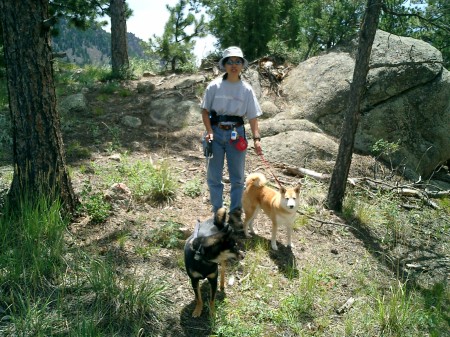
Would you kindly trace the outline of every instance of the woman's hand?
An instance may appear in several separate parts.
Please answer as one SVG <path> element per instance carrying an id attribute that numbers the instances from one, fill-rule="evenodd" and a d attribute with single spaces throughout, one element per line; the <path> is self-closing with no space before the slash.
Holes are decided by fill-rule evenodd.
<path id="1" fill-rule="evenodd" d="M 211 132 L 212 133 L 208 133 L 205 135 L 205 139 L 207 142 L 211 142 L 213 139 L 213 133 Z"/>
<path id="2" fill-rule="evenodd" d="M 255 153 L 258 155 L 262 155 L 262 153 L 261 140 L 259 139 L 255 139 L 254 142 Z"/>

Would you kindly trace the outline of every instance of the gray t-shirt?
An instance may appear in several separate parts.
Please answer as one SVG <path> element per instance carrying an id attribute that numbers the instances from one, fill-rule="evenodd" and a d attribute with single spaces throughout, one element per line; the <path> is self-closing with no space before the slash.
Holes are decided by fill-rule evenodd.
<path id="1" fill-rule="evenodd" d="M 224 80 L 220 77 L 212 81 L 207 87 L 201 106 L 202 109 L 207 109 L 208 111 L 215 110 L 218 115 L 224 115 L 245 117 L 249 120 L 261 116 L 262 112 L 252 87 L 246 81 L 231 82 Z"/>

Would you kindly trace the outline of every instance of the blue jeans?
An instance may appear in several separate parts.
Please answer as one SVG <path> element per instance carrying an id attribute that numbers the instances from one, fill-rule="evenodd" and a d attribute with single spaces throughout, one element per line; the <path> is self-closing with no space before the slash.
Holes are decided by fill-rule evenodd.
<path id="1" fill-rule="evenodd" d="M 231 187 L 230 192 L 230 211 L 241 208 L 242 204 L 241 200 L 244 189 L 245 177 L 245 159 L 247 150 L 241 151 L 237 150 L 230 142 L 232 130 L 226 130 L 220 129 L 217 125 L 213 125 L 213 131 L 214 137 L 212 142 L 213 158 L 207 158 L 207 182 L 210 194 L 210 199 L 214 213 L 223 206 L 223 191 L 224 185 L 222 181 L 225 158 L 226 158 Z M 244 125 L 236 128 L 240 137 L 245 137 Z M 205 146 L 205 140 L 203 140 L 203 146 Z"/>

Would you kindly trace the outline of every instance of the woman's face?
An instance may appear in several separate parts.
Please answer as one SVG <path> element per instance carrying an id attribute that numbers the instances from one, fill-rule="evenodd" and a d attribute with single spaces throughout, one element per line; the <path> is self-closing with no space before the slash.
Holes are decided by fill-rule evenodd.
<path id="1" fill-rule="evenodd" d="M 232 56 L 233 57 L 229 57 L 224 63 L 227 73 L 231 74 L 236 73 L 234 74 L 239 74 L 242 69 L 243 65 L 243 61 L 240 57 L 236 57 Z"/>

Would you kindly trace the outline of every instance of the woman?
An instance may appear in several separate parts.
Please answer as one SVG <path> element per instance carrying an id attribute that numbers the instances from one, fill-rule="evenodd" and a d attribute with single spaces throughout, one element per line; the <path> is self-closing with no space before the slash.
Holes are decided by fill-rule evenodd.
<path id="1" fill-rule="evenodd" d="M 240 73 L 248 65 L 248 61 L 243 57 L 242 49 L 233 46 L 226 49 L 219 63 L 220 68 L 226 71 L 223 77 L 215 79 L 208 85 L 201 105 L 202 111 L 202 118 L 206 131 L 203 145 L 211 144 L 212 156 L 208 159 L 207 180 L 213 212 L 223 207 L 223 185 L 222 180 L 225 157 L 226 157 L 231 186 L 230 195 L 230 215 L 237 215 L 240 221 L 241 207 L 241 201 L 244 188 L 245 178 L 246 137 L 243 118 L 246 118 L 249 122 L 253 137 L 255 152 L 262 155 L 261 141 L 257 118 L 263 114 L 252 87 L 246 82 L 241 79 Z"/>

